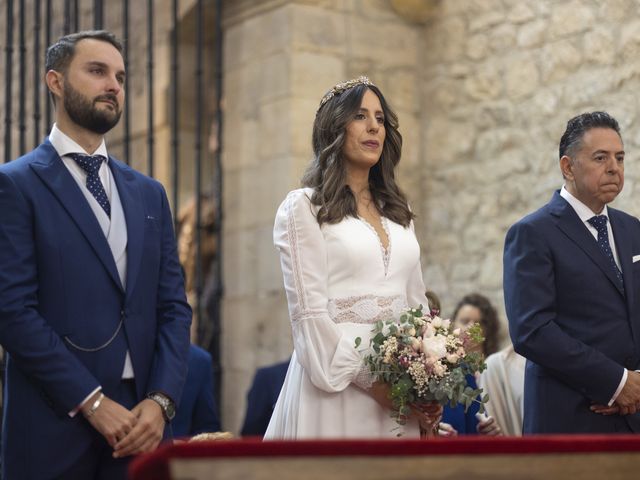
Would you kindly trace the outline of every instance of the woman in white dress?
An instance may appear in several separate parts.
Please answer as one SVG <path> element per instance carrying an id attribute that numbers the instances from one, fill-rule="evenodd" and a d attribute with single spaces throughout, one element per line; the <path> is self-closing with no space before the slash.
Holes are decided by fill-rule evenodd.
<path id="1" fill-rule="evenodd" d="M 374 438 L 395 437 L 401 431 L 404 438 L 419 437 L 419 425 L 430 426 L 440 418 L 442 408 L 436 407 L 427 414 L 415 410 L 401 430 L 392 418 L 388 386 L 374 381 L 364 362 L 375 321 L 396 318 L 408 307 L 422 306 L 428 311 L 420 263 L 420 250 L 413 229 L 412 214 L 404 196 L 395 183 L 394 170 L 400 159 L 402 141 L 396 115 L 388 106 L 380 90 L 364 76 L 335 86 L 323 97 L 315 119 L 312 138 L 314 159 L 303 178 L 303 188 L 290 192 L 278 210 L 274 230 L 274 242 L 280 254 L 294 341 L 294 351 L 284 384 L 264 439 L 341 438 Z M 363 339 L 359 348 L 355 346 L 356 337 Z"/>

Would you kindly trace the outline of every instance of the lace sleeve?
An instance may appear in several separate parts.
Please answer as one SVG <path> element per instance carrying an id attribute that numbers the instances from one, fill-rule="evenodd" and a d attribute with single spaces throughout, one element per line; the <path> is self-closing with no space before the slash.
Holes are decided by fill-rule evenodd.
<path id="1" fill-rule="evenodd" d="M 294 346 L 298 360 L 310 377 L 311 381 L 316 387 L 329 392 L 341 391 L 358 378 L 363 369 L 363 358 L 356 349 L 352 339 L 344 337 L 329 315 L 327 309 L 328 304 L 327 283 L 328 279 L 326 247 L 324 237 L 315 217 L 314 209 L 310 201 L 310 190 L 299 189 L 290 193 L 278 210 L 274 228 L 274 243 L 279 251 L 292 328 Z"/>

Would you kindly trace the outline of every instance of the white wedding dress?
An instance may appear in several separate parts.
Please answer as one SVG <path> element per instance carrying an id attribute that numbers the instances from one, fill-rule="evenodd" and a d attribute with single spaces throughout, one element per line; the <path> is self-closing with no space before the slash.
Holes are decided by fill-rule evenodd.
<path id="1" fill-rule="evenodd" d="M 362 359 L 368 353 L 372 327 L 376 321 L 397 318 L 408 306 L 428 308 L 420 263 L 420 250 L 412 226 L 408 229 L 383 217 L 383 225 L 389 238 L 389 245 L 386 251 L 373 227 L 361 219 L 349 217 L 339 223 L 318 225 L 316 218 L 317 207 L 310 204 L 312 189 L 299 189 L 289 193 L 277 212 L 274 230 L 274 242 L 280 253 L 293 336 L 294 351 L 286 377 L 264 439 L 345 438 L 390 438 L 398 436 L 399 430 L 389 411 L 383 408 L 362 389 L 371 386 L 372 378 Z M 419 437 L 418 423 L 412 419 L 402 428 L 403 438 Z M 355 348 L 356 336 L 362 338 L 361 347 Z"/>

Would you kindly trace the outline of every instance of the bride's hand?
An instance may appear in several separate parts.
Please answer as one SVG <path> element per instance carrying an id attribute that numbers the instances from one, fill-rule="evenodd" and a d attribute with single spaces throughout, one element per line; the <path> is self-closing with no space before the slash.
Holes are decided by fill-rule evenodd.
<path id="1" fill-rule="evenodd" d="M 439 423 L 442 418 L 443 408 L 439 403 L 431 403 L 415 404 L 411 405 L 413 414 L 416 416 L 422 429 L 432 431 Z"/>
<path id="2" fill-rule="evenodd" d="M 380 405 L 386 409 L 391 410 L 393 409 L 393 405 L 390 396 L 390 388 L 388 384 L 377 381 L 376 380 L 367 391 Z"/>

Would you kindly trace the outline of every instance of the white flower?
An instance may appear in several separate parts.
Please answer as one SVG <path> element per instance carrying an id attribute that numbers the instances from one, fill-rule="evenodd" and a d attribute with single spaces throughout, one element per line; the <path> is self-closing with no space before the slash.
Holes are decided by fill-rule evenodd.
<path id="1" fill-rule="evenodd" d="M 408 340 L 410 340 L 410 344 L 412 349 L 416 352 L 420 352 L 421 350 L 421 343 L 419 339 L 414 337 L 412 337 Z"/>
<path id="2" fill-rule="evenodd" d="M 451 323 L 450 319 L 446 319 L 442 321 L 442 324 L 443 328 L 447 329 L 447 331 L 450 327 L 450 323 Z"/>
<path id="3" fill-rule="evenodd" d="M 436 328 L 441 328 L 443 325 L 443 321 L 440 317 L 436 316 L 431 320 L 431 324 Z"/>
<path id="4" fill-rule="evenodd" d="M 448 354 L 447 353 L 446 358 L 449 363 L 456 364 L 459 360 L 459 356 L 456 354 Z"/>
<path id="5" fill-rule="evenodd" d="M 444 357 L 447 353 L 446 348 L 446 336 L 438 335 L 433 336 L 429 336 L 425 335 L 422 342 L 422 349 L 426 356 L 431 357 L 436 359 L 440 359 Z"/>
<path id="6" fill-rule="evenodd" d="M 416 329 L 412 326 L 405 330 L 406 335 L 411 336 L 409 337 L 414 337 L 416 334 Z"/>
<path id="7" fill-rule="evenodd" d="M 461 331 L 460 328 L 455 328 L 452 333 L 457 337 L 460 336 Z"/>
<path id="8" fill-rule="evenodd" d="M 435 335 L 435 331 L 434 327 L 430 324 L 427 324 L 423 329 L 422 333 L 423 337 L 428 338 L 432 337 Z"/>
<path id="9" fill-rule="evenodd" d="M 434 372 L 437 376 L 442 377 L 446 372 L 446 367 L 439 362 L 437 362 L 434 366 Z"/>

